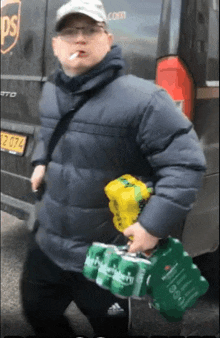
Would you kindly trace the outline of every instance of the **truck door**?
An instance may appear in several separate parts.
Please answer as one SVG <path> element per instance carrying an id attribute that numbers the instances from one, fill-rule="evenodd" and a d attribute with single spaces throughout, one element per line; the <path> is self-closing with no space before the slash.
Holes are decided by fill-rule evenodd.
<path id="1" fill-rule="evenodd" d="M 47 10 L 47 0 L 38 1 L 30 0 L 3 0 L 1 3 L 1 67 L 2 69 L 1 80 L 1 176 L 2 208 L 6 211 L 10 212 L 10 206 L 14 206 L 14 214 L 18 216 L 23 216 L 17 213 L 29 210 L 27 202 L 31 201 L 25 196 L 30 190 L 30 184 L 29 179 L 32 169 L 30 166 L 30 158 L 33 147 L 33 142 L 35 126 L 39 124 L 38 111 L 38 102 L 41 89 L 41 84 L 43 73 L 43 59 L 45 27 L 45 21 Z"/>
<path id="2" fill-rule="evenodd" d="M 219 0 L 163 0 L 159 33 L 158 44 L 156 78 L 156 83 L 165 88 L 185 115 L 192 121 L 199 138 L 207 160 L 207 168 L 203 183 L 203 187 L 199 192 L 197 199 L 192 211 L 187 216 L 182 235 L 182 240 L 186 251 L 194 257 L 210 251 L 215 251 L 219 244 L 219 160 L 219 132 L 218 128 L 219 122 L 219 11 Z"/>
<path id="3" fill-rule="evenodd" d="M 213 252 L 219 247 L 219 0 L 201 1 L 197 0 L 196 5 L 196 17 L 195 24 L 196 30 L 194 42 L 194 51 L 197 50 L 196 60 L 192 63 L 191 68 L 195 70 L 196 87 L 194 117 L 193 121 L 195 129 L 200 139 L 205 155 L 207 163 L 207 168 L 203 184 L 203 188 L 199 192 L 197 200 L 192 211 L 188 216 L 185 225 L 183 233 L 183 242 L 187 251 L 195 256 L 207 252 Z"/>

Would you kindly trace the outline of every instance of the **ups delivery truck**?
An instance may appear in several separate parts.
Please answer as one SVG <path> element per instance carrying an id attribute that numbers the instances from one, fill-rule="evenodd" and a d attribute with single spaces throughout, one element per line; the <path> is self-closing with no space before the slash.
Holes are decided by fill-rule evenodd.
<path id="1" fill-rule="evenodd" d="M 202 145 L 207 161 L 207 168 L 202 188 L 193 209 L 184 222 L 179 227 L 179 232 L 171 235 L 182 239 L 185 249 L 194 257 L 216 251 L 218 247 L 218 187 L 219 175 L 218 162 L 219 134 L 218 130 L 219 108 L 219 64 L 219 0 L 103 0 L 108 17 L 110 29 L 114 35 L 116 44 L 121 45 L 127 65 L 127 72 L 154 82 L 167 90 L 179 108 L 193 123 Z M 1 63 L 2 67 L 1 84 L 1 209 L 27 221 L 30 229 L 34 219 L 34 201 L 31 191 L 30 178 L 33 170 L 30 161 L 39 127 L 38 103 L 42 87 L 47 78 L 58 65 L 51 48 L 51 39 L 54 33 L 54 21 L 56 10 L 66 1 L 62 0 L 1 0 Z"/>

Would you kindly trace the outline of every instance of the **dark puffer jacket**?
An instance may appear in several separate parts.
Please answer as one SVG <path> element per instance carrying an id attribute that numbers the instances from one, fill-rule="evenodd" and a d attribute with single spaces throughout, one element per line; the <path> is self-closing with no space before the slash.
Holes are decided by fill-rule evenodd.
<path id="1" fill-rule="evenodd" d="M 185 217 L 191 208 L 201 184 L 205 166 L 205 160 L 197 137 L 189 120 L 183 116 L 167 93 L 150 82 L 131 75 L 120 76 L 120 67 L 106 67 L 80 85 L 80 89 L 70 93 L 56 86 L 57 81 L 47 82 L 44 87 L 40 107 L 42 125 L 37 145 L 32 159 L 33 163 L 47 162 L 47 143 L 61 115 L 74 108 L 79 100 L 84 100 L 90 94 L 90 98 L 74 115 L 66 133 L 62 136 L 57 144 L 47 167 L 47 188 L 38 212 L 39 226 L 36 236 L 36 240 L 43 251 L 57 264 L 65 270 L 81 271 L 84 263 L 87 248 L 94 241 L 109 243 L 117 243 L 118 233 L 114 228 L 104 189 L 107 183 L 123 174 L 129 174 L 142 177 L 146 181 L 154 181 L 155 195 L 145 207 L 139 218 L 140 223 L 152 234 L 161 238 L 169 235 L 171 230 Z M 60 112 L 57 103 L 57 96 L 64 104 L 64 111 Z"/>

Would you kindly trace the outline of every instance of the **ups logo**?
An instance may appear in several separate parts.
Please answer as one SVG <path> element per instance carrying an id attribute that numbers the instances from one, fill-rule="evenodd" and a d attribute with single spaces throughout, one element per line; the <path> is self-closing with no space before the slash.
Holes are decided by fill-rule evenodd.
<path id="1" fill-rule="evenodd" d="M 20 19 L 21 5 L 21 1 L 19 0 L 1 0 L 1 53 L 4 54 L 8 53 L 16 44 L 17 43 L 20 31 Z"/>

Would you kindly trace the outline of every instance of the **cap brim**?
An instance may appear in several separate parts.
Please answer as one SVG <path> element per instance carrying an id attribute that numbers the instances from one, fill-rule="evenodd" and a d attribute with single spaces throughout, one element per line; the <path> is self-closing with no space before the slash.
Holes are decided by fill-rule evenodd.
<path id="1" fill-rule="evenodd" d="M 94 13 L 91 14 L 91 12 L 87 12 L 82 10 L 83 11 L 74 11 L 67 14 L 63 16 L 58 20 L 60 21 L 57 21 L 55 27 L 55 31 L 60 31 L 62 24 L 67 18 L 68 17 L 75 14 L 83 14 L 93 19 L 94 21 L 99 22 L 105 22 L 105 20 L 100 20 L 101 18 Z"/>

